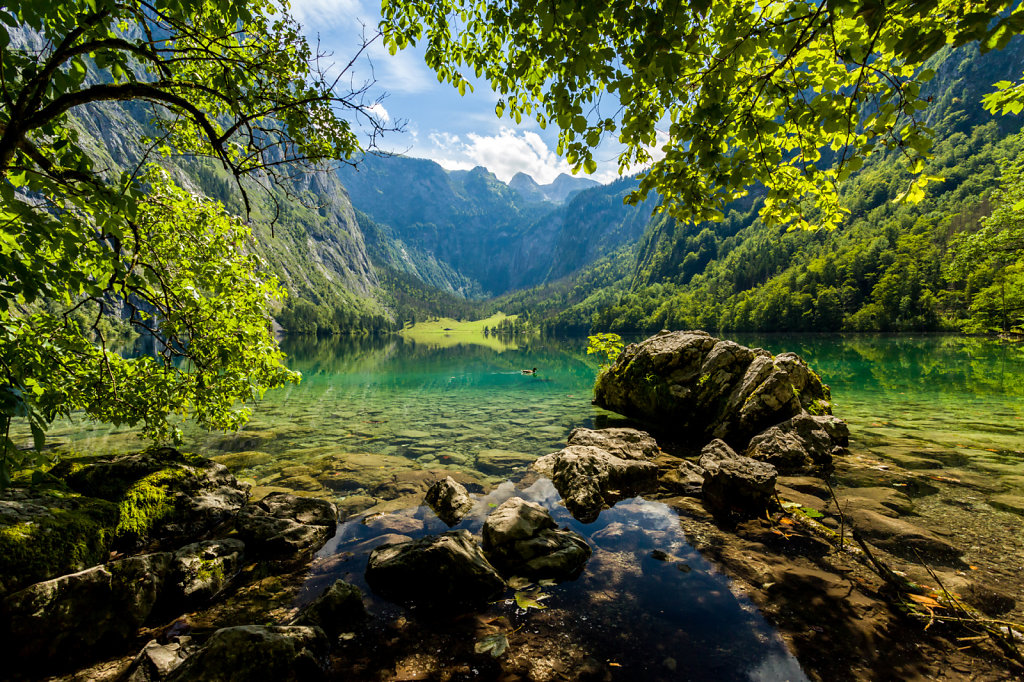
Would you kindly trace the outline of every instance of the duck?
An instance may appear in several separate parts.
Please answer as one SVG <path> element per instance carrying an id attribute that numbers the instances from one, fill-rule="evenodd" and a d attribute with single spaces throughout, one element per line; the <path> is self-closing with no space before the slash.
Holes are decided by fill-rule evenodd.
<path id="1" fill-rule="evenodd" d="M 521 372 L 524 375 L 532 375 L 536 373 L 537 369 L 535 366 L 534 368 L 530 369 L 522 369 Z"/>

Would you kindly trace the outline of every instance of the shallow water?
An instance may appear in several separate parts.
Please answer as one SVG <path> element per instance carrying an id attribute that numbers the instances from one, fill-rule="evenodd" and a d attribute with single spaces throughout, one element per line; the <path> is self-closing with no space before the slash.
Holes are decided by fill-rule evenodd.
<path id="1" fill-rule="evenodd" d="M 636 498 L 622 501 L 588 525 L 569 516 L 551 482 L 544 478 L 521 490 L 506 482 L 487 495 L 476 498 L 476 508 L 456 528 L 478 533 L 490 509 L 515 495 L 547 507 L 559 525 L 581 533 L 595 551 L 579 579 L 541 588 L 537 598 L 544 610 L 518 609 L 512 590 L 476 617 L 492 626 L 483 632 L 506 634 L 512 663 L 530 670 L 553 663 L 572 668 L 589 656 L 609 666 L 614 679 L 796 681 L 807 679 L 795 659 L 749 599 L 732 594 L 727 580 L 686 541 L 675 512 L 664 504 Z M 468 633 L 459 621 L 429 619 L 418 623 L 415 609 L 405 611 L 373 597 L 363 578 L 370 550 L 381 544 L 450 530 L 427 507 L 420 507 L 392 513 L 355 518 L 340 525 L 335 537 L 319 552 L 304 594 L 309 600 L 339 578 L 355 583 L 370 596 L 374 623 L 361 634 L 342 664 L 359 668 L 371 678 L 373 670 L 394 670 L 402 665 L 402 655 L 386 644 L 389 623 L 400 617 L 408 637 L 421 637 L 417 628 L 431 631 L 430 653 L 414 661 L 420 672 L 456 668 L 467 661 L 480 664 L 470 649 L 482 632 Z"/>
<path id="2" fill-rule="evenodd" d="M 463 477 L 482 493 L 475 516 L 462 525 L 475 531 L 490 508 L 512 494 L 512 483 L 536 457 L 561 448 L 573 427 L 615 424 L 617 416 L 589 404 L 599 360 L 585 354 L 586 338 L 535 340 L 504 348 L 474 344 L 424 344 L 393 337 L 365 339 L 284 339 L 290 366 L 305 375 L 301 384 L 268 394 L 249 425 L 237 434 L 207 434 L 190 429 L 186 446 L 217 456 L 261 492 L 290 489 L 335 500 L 347 515 L 422 490 L 424 481 L 441 469 Z M 624 501 L 587 526 L 569 517 L 551 488 L 537 487 L 517 492 L 549 507 L 558 522 L 582 533 L 596 552 L 579 580 L 544 589 L 551 595 L 543 611 L 521 612 L 507 600 L 493 606 L 490 614 L 509 626 L 510 656 L 541 660 L 551 652 L 550 638 L 562 638 L 577 658 L 591 655 L 621 667 L 614 679 L 803 679 L 800 669 L 749 602 L 730 593 L 727 582 L 686 542 L 673 511 L 661 504 L 637 499 Z M 851 423 L 852 452 L 945 476 L 982 477 L 988 490 L 963 489 L 984 499 L 956 499 L 970 532 L 979 532 L 989 519 L 993 547 L 1006 537 L 1007 518 L 1024 495 L 1024 348 L 992 340 L 937 336 L 735 336 L 739 343 L 801 354 L 832 388 L 835 413 Z M 418 626 L 413 612 L 400 633 L 392 625 L 405 619 L 398 607 L 377 600 L 372 608 L 378 626 L 344 652 L 391 670 L 428 671 L 472 660 L 473 632 Z M 428 509 L 414 508 L 341 524 L 337 537 L 321 551 L 305 594 L 310 600 L 338 576 L 361 584 L 367 553 L 380 542 L 447 530 Z M 128 450 L 140 446 L 131 431 L 64 422 L 51 429 L 50 438 L 80 451 Z M 919 501 L 943 519 L 956 510 L 945 497 Z M 400 661 L 388 642 L 420 643 Z M 655 548 L 672 555 L 667 563 L 649 556 Z M 537 375 L 523 375 L 521 369 L 535 367 Z"/>

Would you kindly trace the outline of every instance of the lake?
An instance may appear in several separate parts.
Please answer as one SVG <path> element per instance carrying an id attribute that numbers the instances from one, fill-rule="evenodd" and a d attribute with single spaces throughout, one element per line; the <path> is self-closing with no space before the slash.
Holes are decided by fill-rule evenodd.
<path id="1" fill-rule="evenodd" d="M 440 470 L 455 475 L 477 491 L 477 510 L 459 526 L 477 532 L 489 509 L 515 493 L 548 507 L 558 522 L 580 532 L 596 550 L 581 579 L 549 588 L 549 608 L 538 613 L 509 602 L 492 607 L 493 617 L 509 619 L 521 656 L 530 650 L 530 636 L 544 642 L 571 631 L 573 645 L 599 652 L 640 679 L 678 679 L 676 667 L 698 653 L 708 664 L 702 671 L 685 670 L 690 679 L 804 680 L 798 665 L 751 603 L 689 545 L 671 508 L 639 498 L 622 502 L 590 525 L 571 519 L 546 480 L 516 491 L 512 484 L 535 458 L 561 448 L 573 427 L 613 425 L 619 417 L 589 404 L 599 358 L 585 354 L 586 338 L 534 339 L 512 343 L 440 334 L 437 338 L 283 339 L 290 366 L 304 374 L 301 384 L 267 394 L 250 424 L 236 434 L 209 434 L 186 428 L 188 447 L 213 455 L 255 486 L 256 495 L 282 489 L 332 499 L 346 515 L 375 508 L 402 528 L 383 528 L 360 515 L 341 525 L 335 538 L 320 552 L 305 591 L 308 599 L 339 576 L 360 584 L 369 549 L 397 533 L 410 538 L 446 530 L 427 508 L 390 503 L 414 498 Z M 832 389 L 835 414 L 850 422 L 853 454 L 949 477 L 985 480 L 982 498 L 977 485 L 967 489 L 969 500 L 935 496 L 931 509 L 942 518 L 956 511 L 982 531 L 990 512 L 992 543 L 1005 532 L 1007 515 L 1024 496 L 1024 348 L 994 340 L 948 336 L 732 335 L 741 344 L 799 353 Z M 98 425 L 62 423 L 53 427 L 49 437 L 79 451 L 129 450 L 140 445 L 131 432 Z M 371 597 L 378 620 L 404 619 L 396 608 Z M 437 665 L 456 665 L 442 653 L 461 635 L 437 641 Z M 435 624 L 417 631 L 414 623 L 407 638 L 443 637 Z M 652 559 L 654 549 L 674 558 L 669 562 Z M 643 643 L 658 641 L 656 653 Z"/>

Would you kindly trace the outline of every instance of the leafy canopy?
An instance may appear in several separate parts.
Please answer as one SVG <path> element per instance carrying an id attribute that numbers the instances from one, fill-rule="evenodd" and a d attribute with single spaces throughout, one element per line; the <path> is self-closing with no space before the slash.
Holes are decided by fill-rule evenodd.
<path id="1" fill-rule="evenodd" d="M 382 25 L 391 51 L 425 40 L 427 65 L 464 93 L 470 75 L 486 78 L 500 97 L 495 113 L 516 119 L 532 115 L 542 127 L 552 122 L 559 128 L 559 150 L 577 170 L 594 171 L 593 149 L 611 133 L 625 146 L 619 157 L 620 172 L 651 164 L 631 201 L 638 202 L 654 189 L 663 197 L 662 209 L 678 218 L 697 222 L 721 217 L 720 208 L 760 183 L 767 192 L 761 217 L 770 224 L 835 227 L 844 216 L 836 188 L 872 154 L 884 149 L 898 149 L 917 177 L 901 199 L 919 201 L 932 177 L 921 173 L 931 145 L 931 131 L 923 124 L 921 85 L 935 75 L 920 65 L 944 46 L 981 41 L 983 49 L 1000 48 L 1024 27 L 1024 9 L 1009 0 L 695 0 L 518 0 L 383 0 Z M 1010 110 L 1024 93 L 1007 82 L 988 106 Z"/>
<path id="2" fill-rule="evenodd" d="M 295 172 L 351 156 L 383 129 L 362 89 L 337 88 L 348 67 L 334 71 L 308 46 L 282 0 L 26 0 L 0 9 L 0 438 L 0 484 L 26 454 L 16 452 L 9 436 L 12 418 L 28 417 L 38 447 L 48 422 L 79 408 L 94 417 L 120 424 L 144 424 L 148 433 L 159 438 L 175 432 L 169 416 L 192 416 L 209 427 L 236 428 L 248 415 L 237 403 L 298 376 L 285 370 L 271 334 L 268 309 L 283 293 L 265 265 L 248 252 L 249 229 L 219 205 L 182 190 L 151 162 L 169 154 L 212 157 L 233 175 L 248 207 L 253 187 L 287 186 Z M 151 107 L 153 120 L 146 148 L 123 142 L 124 156 L 112 162 L 96 142 L 80 134 L 76 119 L 87 119 L 91 108 L 119 102 Z M 153 354 L 126 360 L 109 349 L 110 319 L 124 322 L 153 340 Z"/>

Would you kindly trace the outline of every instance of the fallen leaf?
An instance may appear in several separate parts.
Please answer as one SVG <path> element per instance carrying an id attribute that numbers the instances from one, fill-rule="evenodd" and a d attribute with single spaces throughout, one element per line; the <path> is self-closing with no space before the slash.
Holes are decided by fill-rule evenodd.
<path id="1" fill-rule="evenodd" d="M 531 608 L 538 609 L 544 609 L 548 607 L 540 603 L 540 599 L 546 598 L 546 595 L 543 596 L 522 591 L 517 591 L 515 594 L 515 600 L 517 605 L 520 609 L 527 610 Z"/>
<path id="2" fill-rule="evenodd" d="M 499 658 L 508 648 L 508 641 L 505 633 L 496 633 L 482 638 L 476 642 L 474 649 L 476 653 L 490 653 L 491 657 Z"/>

